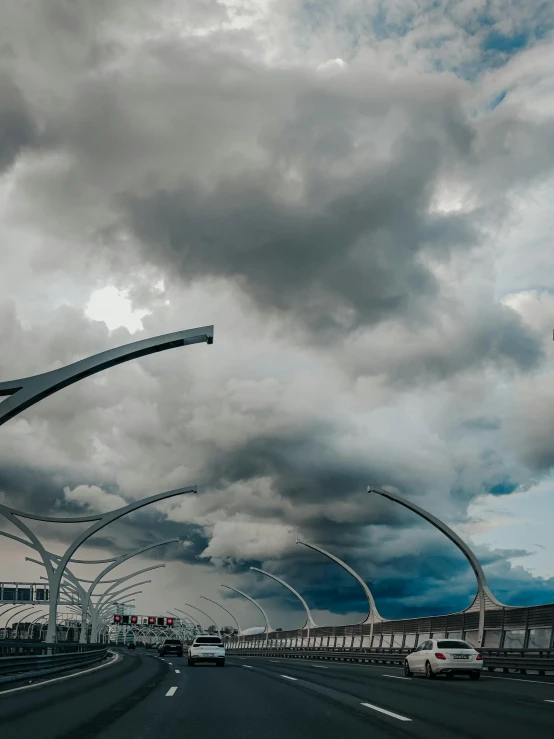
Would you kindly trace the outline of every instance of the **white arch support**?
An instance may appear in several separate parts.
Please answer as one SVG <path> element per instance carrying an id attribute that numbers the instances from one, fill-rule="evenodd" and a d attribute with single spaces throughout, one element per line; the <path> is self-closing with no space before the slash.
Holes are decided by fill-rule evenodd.
<path id="1" fill-rule="evenodd" d="M 240 628 L 238 620 L 236 618 L 231 612 L 218 602 L 210 599 L 204 596 L 200 596 L 201 599 L 204 599 L 216 605 L 227 613 L 234 621 L 237 627 L 238 634 L 240 634 Z"/>
<path id="2" fill-rule="evenodd" d="M 197 607 L 191 604 L 185 603 L 186 606 L 194 609 L 200 612 L 201 613 L 211 621 L 214 625 L 219 635 L 220 637 L 221 635 L 220 629 L 216 621 L 210 616 L 208 614 Z"/>
<path id="3" fill-rule="evenodd" d="M 360 623 L 365 624 L 369 623 L 370 627 L 370 645 L 372 642 L 374 626 L 375 622 L 381 622 L 385 620 L 380 615 L 377 609 L 373 595 L 366 583 L 359 574 L 343 561 L 323 548 L 296 539 L 297 544 L 307 547 L 322 554 L 340 566 L 354 578 L 361 586 L 365 594 L 368 601 L 368 616 Z"/>
<path id="4" fill-rule="evenodd" d="M 369 486 L 367 492 L 379 495 L 397 503 L 417 514 L 447 536 L 449 540 L 453 542 L 464 555 L 470 564 L 477 580 L 478 589 L 477 596 L 479 604 L 479 623 L 477 644 L 478 648 L 483 646 L 485 608 L 487 600 L 492 605 L 502 608 L 507 608 L 491 592 L 484 572 L 476 556 L 466 543 L 449 527 L 443 522 L 432 514 L 408 500 L 396 494 L 373 486 Z"/>
<path id="5" fill-rule="evenodd" d="M 304 598 L 290 585 L 280 578 L 270 573 L 255 567 L 250 567 L 250 570 L 260 573 L 276 581 L 282 585 L 294 595 L 301 602 L 306 614 L 306 621 L 302 627 L 302 631 L 307 627 L 307 638 L 310 639 L 310 628 L 318 628 L 313 619 L 309 608 Z"/>
<path id="6" fill-rule="evenodd" d="M 267 643 L 269 636 L 270 631 L 273 629 L 270 627 L 269 620 L 265 611 L 260 604 L 251 597 L 242 591 L 222 583 L 221 582 L 220 586 L 226 588 L 235 592 L 242 596 L 248 600 L 255 605 L 262 614 L 264 618 L 265 622 L 266 643 Z"/>

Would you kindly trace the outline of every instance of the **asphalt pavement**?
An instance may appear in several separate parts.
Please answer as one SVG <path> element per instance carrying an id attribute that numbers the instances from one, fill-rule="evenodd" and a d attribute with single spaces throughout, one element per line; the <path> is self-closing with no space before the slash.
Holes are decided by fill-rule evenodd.
<path id="1" fill-rule="evenodd" d="M 321 662 L 289 659 L 228 657 L 225 669 L 209 665 L 187 666 L 186 658 L 159 658 L 154 652 L 118 650 L 118 661 L 113 665 L 73 678 L 22 691 L 0 694 L 0 736 L 4 739 L 178 739 L 189 736 L 199 739 L 273 739 L 360 739 L 360 732 L 369 732 L 372 739 L 433 736 L 442 739 L 544 739 L 554 738 L 554 680 L 484 674 L 478 683 L 465 678 L 428 680 L 422 677 L 406 678 L 400 669 L 389 666 Z"/>

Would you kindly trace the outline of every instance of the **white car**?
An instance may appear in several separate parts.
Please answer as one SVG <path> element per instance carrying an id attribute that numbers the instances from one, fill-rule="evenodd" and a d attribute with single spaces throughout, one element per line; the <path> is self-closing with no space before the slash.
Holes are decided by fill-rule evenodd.
<path id="1" fill-rule="evenodd" d="M 200 662 L 215 662 L 216 665 L 222 667 L 225 665 L 225 648 L 221 637 L 213 635 L 206 634 L 197 636 L 189 648 L 188 653 L 188 665 L 193 666 Z"/>
<path id="2" fill-rule="evenodd" d="M 444 675 L 448 678 L 452 678 L 457 674 L 469 675 L 471 680 L 479 680 L 483 666 L 483 657 L 470 644 L 462 640 L 454 639 L 430 639 L 420 644 L 418 648 L 407 656 L 404 663 L 405 675 L 409 677 L 415 673 L 425 674 L 428 679 L 432 679 L 439 675 Z"/>

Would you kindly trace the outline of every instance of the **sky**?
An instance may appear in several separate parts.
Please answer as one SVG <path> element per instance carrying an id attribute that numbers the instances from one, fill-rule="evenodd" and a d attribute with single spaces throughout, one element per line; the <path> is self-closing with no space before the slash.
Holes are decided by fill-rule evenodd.
<path id="1" fill-rule="evenodd" d="M 176 349 L 112 368 L 44 400 L 0 428 L 0 500 L 23 511 L 63 516 L 104 511 L 151 494 L 195 484 L 199 492 L 139 512 L 103 530 L 83 548 L 82 557 L 114 556 L 161 540 L 181 539 L 122 565 L 122 574 L 163 561 L 136 601 L 138 613 L 165 612 L 205 596 L 223 602 L 246 627 L 260 625 L 255 607 L 221 589 L 222 581 L 261 600 L 274 627 L 300 627 L 301 607 L 278 583 L 249 572 L 252 565 L 281 576 L 304 595 L 319 625 L 353 623 L 367 612 L 361 589 L 344 571 L 316 553 L 295 545 L 296 538 L 324 547 L 354 567 L 369 584 L 382 616 L 396 618 L 452 612 L 471 604 L 476 586 L 469 564 L 447 539 L 415 515 L 365 491 L 370 484 L 387 488 L 436 513 L 469 542 L 482 561 L 493 592 L 508 605 L 554 602 L 551 534 L 554 518 L 554 364 L 553 360 L 554 234 L 554 5 L 538 0 L 277 0 L 55 0 L 0 4 L 0 381 L 38 374 L 115 346 L 173 331 L 215 324 L 215 344 Z M 34 581 L 43 574 L 23 546 L 0 536 L 0 579 Z M 34 524 L 52 552 L 62 552 L 81 525 Z M 75 573 L 89 578 L 93 565 L 74 566 Z"/>

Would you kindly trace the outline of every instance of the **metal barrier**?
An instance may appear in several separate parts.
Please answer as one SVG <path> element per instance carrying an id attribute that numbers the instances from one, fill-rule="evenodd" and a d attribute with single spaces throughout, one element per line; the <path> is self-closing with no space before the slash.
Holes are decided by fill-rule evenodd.
<path id="1" fill-rule="evenodd" d="M 99 645 L 59 644 L 48 645 L 44 643 L 37 643 L 31 644 L 19 642 L 3 642 L 0 647 L 0 684 L 26 679 L 33 678 L 64 671 L 101 661 L 107 657 L 107 647 Z"/>
<path id="2" fill-rule="evenodd" d="M 366 649 L 330 648 L 322 649 L 302 647 L 284 648 L 269 648 L 250 649 L 246 648 L 230 649 L 228 655 L 282 657 L 286 658 L 360 662 L 380 664 L 403 665 L 405 656 L 415 650 L 405 648 L 399 649 L 388 648 Z M 528 670 L 543 675 L 550 672 L 554 673 L 554 648 L 530 650 L 503 648 L 493 649 L 481 648 L 476 650 L 482 654 L 484 663 L 484 669 L 491 671 L 498 670 L 505 672 L 515 671 L 521 674 L 526 674 Z"/>

